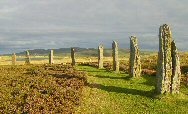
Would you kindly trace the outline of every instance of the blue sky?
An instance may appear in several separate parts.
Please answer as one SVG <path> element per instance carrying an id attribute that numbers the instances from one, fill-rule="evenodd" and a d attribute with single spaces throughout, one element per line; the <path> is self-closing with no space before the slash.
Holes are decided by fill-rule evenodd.
<path id="1" fill-rule="evenodd" d="M 145 49 L 158 50 L 158 32 L 159 26 L 165 23 L 170 25 L 172 32 L 173 38 L 176 42 L 179 50 L 188 50 L 186 44 L 188 44 L 187 38 L 188 24 L 188 0 L 0 0 L 0 53 L 9 53 L 22 51 L 28 49 L 45 48 L 43 49 L 72 47 L 89 47 L 93 48 L 97 47 L 99 43 L 103 43 L 106 48 L 110 48 L 113 39 L 119 42 L 120 48 L 129 48 L 129 37 L 133 35 L 137 36 L 140 48 Z"/>

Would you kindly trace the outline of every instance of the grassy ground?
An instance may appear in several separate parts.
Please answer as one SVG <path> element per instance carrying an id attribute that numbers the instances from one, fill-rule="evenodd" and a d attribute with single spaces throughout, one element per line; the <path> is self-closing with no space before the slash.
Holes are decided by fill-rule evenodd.
<path id="1" fill-rule="evenodd" d="M 138 79 L 132 79 L 126 74 L 122 72 L 118 73 L 106 71 L 105 69 L 99 70 L 96 68 L 88 66 L 78 66 L 77 68 L 84 71 L 87 71 L 89 76 L 87 77 L 88 81 L 88 86 L 85 87 L 83 91 L 83 98 L 80 108 L 79 106 L 75 113 L 109 113 L 113 114 L 130 113 L 170 113 L 168 114 L 177 113 L 184 113 L 188 112 L 188 91 L 187 87 L 183 86 L 181 88 L 181 93 L 178 95 L 169 95 L 159 96 L 154 94 L 155 77 L 153 76 L 142 76 L 142 78 Z"/>
<path id="2" fill-rule="evenodd" d="M 45 64 L 49 63 L 49 57 L 47 56 L 30 56 L 31 60 L 31 64 Z M 67 63 L 71 63 L 72 61 L 70 57 L 68 56 L 54 56 L 54 63 L 56 64 Z M 80 63 L 81 62 L 97 62 L 98 60 L 98 58 L 96 57 L 76 57 L 76 62 Z M 0 65 L 12 65 L 12 56 L 0 56 Z M 16 66 L 17 65 L 24 65 L 25 63 L 25 56 L 17 56 Z M 104 61 L 112 61 L 112 57 L 104 57 Z M 121 60 L 127 60 L 127 58 L 118 58 Z"/>
<path id="3" fill-rule="evenodd" d="M 144 75 L 139 79 L 131 79 L 128 75 L 123 72 L 117 73 L 103 69 L 99 70 L 93 67 L 87 66 L 77 66 L 77 69 L 88 72 L 88 86 L 84 87 L 82 101 L 81 105 L 79 107 L 75 107 L 76 109 L 75 113 L 82 113 L 80 114 L 87 113 L 110 113 L 114 114 L 125 113 L 168 113 L 170 114 L 175 113 L 184 113 L 188 112 L 188 87 L 184 86 L 181 87 L 181 94 L 177 95 L 167 95 L 163 96 L 155 95 L 154 90 L 155 80 L 155 76 Z M 156 53 L 143 52 L 141 58 L 146 59 L 142 63 L 142 68 L 149 69 L 155 69 L 156 61 Z M 31 56 L 31 64 L 44 64 L 48 63 L 48 56 Z M 54 58 L 55 64 L 66 63 L 70 63 L 72 59 L 68 56 L 66 57 L 64 56 L 55 56 Z M 182 54 L 181 59 L 181 64 L 185 66 L 183 70 L 184 74 L 188 74 L 187 72 L 188 66 L 188 55 Z M 77 57 L 76 60 L 78 62 L 97 62 L 97 57 Z M 11 65 L 11 56 L 0 56 L 0 65 Z M 24 56 L 17 56 L 17 65 L 24 65 Z M 120 57 L 120 60 L 128 61 L 128 56 Z M 110 62 L 112 61 L 112 57 L 105 57 L 104 60 Z M 1 76 L 7 77 L 2 79 L 10 78 L 3 74 Z M 152 58 L 147 56 L 151 56 L 155 56 Z M 20 75 L 19 72 L 15 72 Z"/>

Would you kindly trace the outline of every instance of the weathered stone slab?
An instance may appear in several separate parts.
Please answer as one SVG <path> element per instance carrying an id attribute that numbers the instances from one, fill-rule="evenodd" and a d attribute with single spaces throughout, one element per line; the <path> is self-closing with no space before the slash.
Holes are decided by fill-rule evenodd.
<path id="1" fill-rule="evenodd" d="M 16 65 L 16 54 L 14 52 L 12 55 L 12 65 Z"/>
<path id="2" fill-rule="evenodd" d="M 75 49 L 73 48 L 71 48 L 71 56 L 72 62 L 72 66 L 75 66 L 76 62 L 75 57 Z"/>
<path id="3" fill-rule="evenodd" d="M 161 94 L 168 93 L 178 93 L 179 91 L 179 89 L 178 89 L 180 85 L 179 80 L 181 74 L 180 71 L 179 56 L 177 55 L 177 51 L 174 40 L 172 43 L 172 37 L 171 33 L 170 28 L 167 24 L 163 24 L 165 25 L 160 26 L 159 33 L 159 49 L 158 56 L 157 73 L 157 80 L 156 91 Z"/>
<path id="4" fill-rule="evenodd" d="M 28 65 L 31 64 L 30 56 L 29 51 L 26 51 L 25 65 L 26 64 Z"/>
<path id="5" fill-rule="evenodd" d="M 101 69 L 103 68 L 103 54 L 104 48 L 102 44 L 101 43 L 98 47 L 98 68 Z"/>
<path id="6" fill-rule="evenodd" d="M 54 64 L 53 55 L 54 57 L 54 51 L 52 50 L 50 50 L 49 59 L 49 64 Z"/>
<path id="7" fill-rule="evenodd" d="M 130 72 L 129 70 L 129 75 L 132 77 L 140 77 L 141 75 L 141 66 L 140 55 L 139 51 L 137 38 L 135 36 L 131 36 L 130 39 L 130 53 L 129 66 L 130 64 L 129 68 Z"/>
<path id="8" fill-rule="evenodd" d="M 175 42 L 176 41 L 172 41 L 172 74 L 171 89 L 171 93 L 175 94 L 173 93 L 179 93 L 180 88 L 181 74 L 180 64 L 179 57 L 177 49 Z"/>
<path id="9" fill-rule="evenodd" d="M 116 41 L 113 41 L 112 45 L 112 49 L 113 63 L 113 70 L 117 72 L 119 72 L 119 64 L 118 51 L 118 45 Z"/>

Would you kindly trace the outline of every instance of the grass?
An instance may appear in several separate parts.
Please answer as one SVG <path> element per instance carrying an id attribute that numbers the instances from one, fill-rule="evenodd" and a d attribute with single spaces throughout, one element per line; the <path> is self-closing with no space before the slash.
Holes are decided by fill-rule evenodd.
<path id="1" fill-rule="evenodd" d="M 31 64 L 44 64 L 49 63 L 49 57 L 47 56 L 30 56 L 31 60 Z M 55 64 L 66 63 L 70 63 L 72 62 L 71 57 L 67 56 L 54 56 L 54 62 Z M 76 62 L 80 63 L 81 62 L 97 62 L 98 60 L 98 58 L 96 57 L 77 57 L 76 55 Z M 0 65 L 12 65 L 12 56 L 0 56 Z M 17 65 L 24 65 L 25 63 L 25 56 L 17 56 L 16 66 Z M 104 60 L 107 61 L 112 61 L 112 57 L 104 57 Z M 127 60 L 127 58 L 118 58 L 121 60 Z"/>
<path id="2" fill-rule="evenodd" d="M 188 112 L 188 91 L 187 87 L 183 86 L 181 88 L 181 93 L 178 95 L 155 95 L 154 90 L 155 80 L 155 76 L 142 76 L 142 78 L 138 79 L 131 79 L 128 74 L 122 73 L 124 72 L 117 73 L 110 71 L 110 72 L 103 69 L 100 70 L 96 68 L 88 66 L 77 66 L 78 69 L 88 72 L 88 83 L 87 87 L 84 88 L 83 93 L 83 97 L 81 105 L 77 108 L 75 113 L 107 113 L 111 114 L 132 113 L 170 113 L 168 114 L 177 113 L 184 113 Z"/>
<path id="3" fill-rule="evenodd" d="M 79 107 L 75 107 L 75 113 L 106 113 L 117 114 L 126 113 L 170 113 L 168 114 L 177 113 L 184 113 L 188 112 L 188 91 L 187 86 L 183 85 L 181 87 L 181 93 L 178 95 L 157 95 L 154 93 L 155 77 L 156 76 L 144 75 L 139 79 L 131 79 L 128 74 L 123 72 L 117 73 L 103 69 L 100 70 L 96 68 L 89 66 L 76 66 L 76 68 L 82 71 L 86 71 L 88 74 L 87 78 L 88 82 L 87 86 L 83 90 L 81 103 Z M 149 70 L 154 69 L 155 71 L 156 59 L 156 53 L 143 52 L 141 57 L 143 58 L 142 67 Z M 44 64 L 48 63 L 48 56 L 31 56 L 31 64 Z M 55 64 L 66 63 L 70 63 L 72 59 L 68 56 L 55 56 L 54 59 Z M 183 53 L 180 57 L 181 57 L 181 64 L 184 65 L 182 70 L 184 75 L 187 75 L 188 62 L 187 61 L 188 55 Z M 76 56 L 76 62 L 97 62 L 97 57 L 80 57 Z M 11 56 L 0 56 L 0 65 L 11 65 Z M 17 56 L 18 60 L 16 64 L 19 65 L 24 65 L 24 56 Z M 123 60 L 123 62 L 128 61 L 128 55 L 125 55 L 125 57 L 120 57 L 120 60 Z M 112 61 L 112 57 L 105 57 L 104 60 L 110 62 Z M 125 67 L 127 66 L 125 63 Z M 7 77 L 9 76 L 4 76 Z"/>

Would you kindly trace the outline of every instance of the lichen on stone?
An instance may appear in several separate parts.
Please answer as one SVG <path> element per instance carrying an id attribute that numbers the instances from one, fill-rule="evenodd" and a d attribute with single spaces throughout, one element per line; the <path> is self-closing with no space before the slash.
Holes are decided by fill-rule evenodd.
<path id="1" fill-rule="evenodd" d="M 101 43 L 98 47 L 98 68 L 101 69 L 103 68 L 103 55 L 104 47 Z"/>
<path id="2" fill-rule="evenodd" d="M 130 52 L 129 67 L 129 73 L 130 77 L 140 77 L 141 75 L 141 66 L 140 55 L 139 51 L 137 38 L 135 36 L 131 36 L 130 39 Z"/>
<path id="3" fill-rule="evenodd" d="M 115 41 L 113 41 L 112 45 L 112 49 L 113 63 L 113 69 L 114 71 L 119 72 L 119 64 L 118 51 L 118 43 Z"/>
<path id="4" fill-rule="evenodd" d="M 160 26 L 159 31 L 159 49 L 158 56 L 157 73 L 157 80 L 156 91 L 161 94 L 168 93 L 179 93 L 179 88 L 178 88 L 180 85 L 179 80 L 181 76 L 180 69 L 179 57 L 177 51 L 176 46 L 174 41 L 172 41 L 172 37 L 170 28 L 167 24 L 163 24 L 165 25 Z"/>

